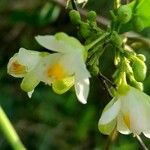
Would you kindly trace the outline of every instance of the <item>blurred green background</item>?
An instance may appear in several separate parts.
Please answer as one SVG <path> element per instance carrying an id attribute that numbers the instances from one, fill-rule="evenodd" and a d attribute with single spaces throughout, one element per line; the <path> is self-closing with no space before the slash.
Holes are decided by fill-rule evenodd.
<path id="1" fill-rule="evenodd" d="M 109 101 L 111 98 L 105 89 L 103 83 L 96 78 L 91 78 L 91 83 L 90 94 L 88 99 L 88 103 L 84 105 L 78 102 L 73 89 L 62 95 L 58 95 L 52 92 L 51 87 L 45 85 L 41 83 L 36 89 L 31 99 L 28 98 L 27 94 L 20 89 L 21 79 L 17 79 L 12 77 L 7 74 L 7 64 L 10 57 L 19 50 L 20 47 L 33 50 L 46 51 L 36 43 L 34 37 L 39 34 L 53 34 L 57 32 L 62 31 L 75 36 L 77 31 L 69 21 L 68 12 L 61 4 L 65 4 L 65 0 L 48 1 L 44 0 L 0 0 L 0 103 L 9 117 L 18 133 L 21 139 L 28 150 L 102 150 L 106 148 L 108 143 L 108 137 L 103 135 L 98 131 L 97 124 L 102 111 L 104 107 Z M 141 150 L 140 146 L 136 140 L 132 135 L 127 136 L 118 134 L 116 140 L 111 145 L 111 150 Z M 109 18 L 109 9 L 111 9 L 113 5 L 113 0 L 90 0 L 86 8 L 88 10 L 96 10 L 97 14 Z M 111 70 L 107 68 L 113 68 L 110 51 L 107 51 L 104 57 L 103 64 L 103 72 L 109 78 L 111 78 L 110 74 Z M 0 130 L 0 150 L 11 150 L 11 148 Z M 147 58 L 147 64 L 150 69 L 150 47 L 145 49 L 138 49 L 137 52 L 145 54 Z M 150 70 L 149 68 L 145 82 L 145 92 L 150 94 Z M 141 33 L 146 37 L 150 37 L 150 29 L 146 29 Z M 141 137 L 150 149 L 150 141 L 143 136 Z"/>

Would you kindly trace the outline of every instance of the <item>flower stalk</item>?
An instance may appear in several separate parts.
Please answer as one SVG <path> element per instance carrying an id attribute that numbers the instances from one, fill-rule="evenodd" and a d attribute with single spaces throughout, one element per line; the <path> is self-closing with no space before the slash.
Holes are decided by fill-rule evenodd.
<path id="1" fill-rule="evenodd" d="M 140 136 L 137 135 L 135 136 L 141 146 L 143 150 L 148 150 L 147 146 L 145 144 L 140 137 Z"/>
<path id="2" fill-rule="evenodd" d="M 85 48 L 87 51 L 97 44 L 99 42 L 105 39 L 109 34 L 110 33 L 106 33 L 104 34 L 98 38 L 94 41 L 93 41 L 89 44 L 85 46 Z"/>
<path id="3" fill-rule="evenodd" d="M 1 106 L 0 107 L 0 128 L 3 133 L 8 141 L 11 145 L 14 150 L 26 150 L 26 149 L 19 138 L 19 137 L 16 132 L 7 116 Z"/>

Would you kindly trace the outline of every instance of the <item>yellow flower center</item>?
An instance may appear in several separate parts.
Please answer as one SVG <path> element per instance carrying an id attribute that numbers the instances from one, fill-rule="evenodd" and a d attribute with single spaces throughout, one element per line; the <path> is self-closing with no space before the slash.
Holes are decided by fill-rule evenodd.
<path id="1" fill-rule="evenodd" d="M 66 77 L 66 74 L 62 66 L 58 63 L 54 64 L 53 66 L 51 66 L 47 69 L 47 73 L 48 77 L 53 78 L 56 80 L 61 80 Z"/>
<path id="2" fill-rule="evenodd" d="M 16 75 L 20 75 L 26 73 L 26 67 L 24 65 L 20 64 L 16 61 L 14 61 L 11 66 L 10 71 L 12 73 Z"/>
<path id="3" fill-rule="evenodd" d="M 123 116 L 123 119 L 127 127 L 130 129 L 130 119 L 129 114 L 127 114 Z"/>

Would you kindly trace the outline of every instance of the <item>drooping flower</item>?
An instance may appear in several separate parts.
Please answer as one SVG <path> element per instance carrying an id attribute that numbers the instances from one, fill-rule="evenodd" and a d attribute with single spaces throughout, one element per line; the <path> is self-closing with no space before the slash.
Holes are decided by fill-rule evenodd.
<path id="1" fill-rule="evenodd" d="M 134 135 L 138 135 L 142 133 L 147 137 L 150 138 L 150 97 L 144 93 L 135 88 L 128 85 L 124 85 L 119 89 L 117 94 L 106 106 L 102 113 L 102 115 L 99 121 L 98 125 L 100 132 L 101 132 L 108 135 L 112 133 L 115 129 L 121 133 L 124 134 L 128 134 L 133 133 Z"/>
<path id="2" fill-rule="evenodd" d="M 62 33 L 58 33 L 54 36 L 50 35 L 41 36 L 37 36 L 36 39 L 38 43 L 47 49 L 56 52 L 47 56 L 44 58 L 42 63 L 40 63 L 39 68 L 39 74 L 40 80 L 50 85 L 52 84 L 52 88 L 56 93 L 61 94 L 65 92 L 71 88 L 74 83 L 77 97 L 78 97 L 79 101 L 85 104 L 86 102 L 89 91 L 89 79 L 90 75 L 87 69 L 86 68 L 85 62 L 86 52 L 84 46 L 76 39 L 67 35 L 68 34 Z"/>
<path id="3" fill-rule="evenodd" d="M 15 77 L 20 78 L 24 78 L 21 84 L 21 88 L 25 91 L 28 92 L 29 96 L 31 96 L 31 94 L 36 86 L 38 85 L 40 81 L 37 74 L 35 70 L 37 69 L 38 65 L 43 57 L 41 53 L 39 52 L 29 50 L 23 49 L 25 48 L 20 48 L 18 53 L 14 54 L 14 56 L 10 59 L 8 63 L 7 70 L 8 74 L 9 74 Z"/>
<path id="4" fill-rule="evenodd" d="M 64 33 L 59 33 L 54 36 L 37 36 L 36 38 L 37 42 L 46 48 L 53 51 L 58 53 L 51 54 L 44 52 L 39 52 L 28 50 L 21 48 L 18 53 L 15 54 L 9 61 L 7 69 L 9 74 L 15 77 L 24 78 L 21 84 L 21 88 L 29 94 L 30 98 L 33 93 L 34 89 L 39 83 L 41 81 L 52 86 L 53 89 L 56 93 L 61 94 L 67 91 L 75 84 L 75 88 L 76 94 L 79 100 L 80 101 L 85 104 L 86 102 L 89 91 L 89 79 L 90 75 L 85 65 L 86 53 L 85 47 L 76 39 L 72 37 L 70 37 Z"/>

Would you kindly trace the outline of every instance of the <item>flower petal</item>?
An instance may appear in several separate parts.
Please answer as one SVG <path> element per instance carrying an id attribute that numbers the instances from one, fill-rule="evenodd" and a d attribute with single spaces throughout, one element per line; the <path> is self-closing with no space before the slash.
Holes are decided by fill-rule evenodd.
<path id="1" fill-rule="evenodd" d="M 89 78 L 82 79 L 80 80 L 81 79 L 76 77 L 75 80 L 75 89 L 78 100 L 82 103 L 85 104 L 87 103 L 87 99 L 89 91 L 89 86 L 90 82 L 89 84 Z"/>
<path id="2" fill-rule="evenodd" d="M 81 52 L 85 49 L 84 48 L 80 42 L 76 39 L 67 35 L 68 34 L 62 33 L 58 33 L 54 36 L 50 35 L 38 36 L 35 37 L 36 41 L 42 46 L 50 50 L 57 52 L 65 53 L 76 52 Z"/>
<path id="3" fill-rule="evenodd" d="M 126 125 L 123 119 L 123 115 L 121 114 L 119 114 L 117 118 L 117 129 L 120 133 L 125 134 L 130 134 L 131 132 Z"/>
<path id="4" fill-rule="evenodd" d="M 102 124 L 98 123 L 98 128 L 100 132 L 104 134 L 109 135 L 112 133 L 115 128 L 116 124 L 116 119 L 113 120 L 107 124 Z"/>
<path id="5" fill-rule="evenodd" d="M 47 84 L 51 85 L 53 78 L 52 76 L 48 76 L 48 69 L 54 65 L 54 64 L 58 62 L 61 56 L 61 54 L 57 53 L 53 53 L 55 54 L 50 54 L 46 56 L 42 59 L 38 65 L 38 68 L 36 68 L 36 72 L 39 78 L 39 80 Z"/>
<path id="6" fill-rule="evenodd" d="M 40 53 L 38 52 L 33 51 L 24 49 L 25 48 L 20 48 L 19 52 L 14 55 L 9 61 L 7 68 L 9 74 L 15 77 L 24 77 L 24 75 L 33 69 L 37 65 L 41 58 Z"/>
<path id="7" fill-rule="evenodd" d="M 54 91 L 55 92 L 58 94 L 62 94 L 66 92 L 73 86 L 74 82 L 74 77 L 68 77 L 62 80 L 54 81 L 52 84 L 52 88 Z"/>
<path id="8" fill-rule="evenodd" d="M 150 138 L 150 132 L 148 133 L 149 132 L 144 132 L 142 133 L 146 136 L 144 137 Z"/>
<path id="9" fill-rule="evenodd" d="M 35 90 L 31 91 L 27 93 L 29 98 L 31 98 L 34 91 Z"/>
<path id="10" fill-rule="evenodd" d="M 17 58 L 20 63 L 26 66 L 27 66 L 28 70 L 29 71 L 33 69 L 38 63 L 41 59 L 41 57 L 40 52 L 29 50 L 24 49 L 26 48 L 20 48 L 19 51 Z"/>
<path id="11" fill-rule="evenodd" d="M 18 77 L 19 78 L 24 77 L 24 76 L 27 72 L 27 67 L 19 62 L 18 61 L 17 57 L 18 53 L 16 53 L 9 61 L 7 67 L 7 73 L 13 76 L 14 77 Z"/>
<path id="12" fill-rule="evenodd" d="M 115 101 L 116 98 L 113 98 L 110 102 L 109 104 L 108 102 L 108 106 L 106 105 L 107 108 L 109 105 L 109 108 L 107 109 L 105 108 L 103 112 L 102 111 L 102 115 L 99 121 L 100 122 L 98 123 L 102 125 L 107 124 L 117 117 L 118 114 L 120 110 L 121 105 L 121 101 L 119 100 Z M 111 103 L 111 107 L 110 105 Z"/>
<path id="13" fill-rule="evenodd" d="M 21 84 L 21 89 L 25 91 L 25 92 L 29 92 L 34 90 L 34 89 L 40 82 L 40 81 L 36 73 L 37 72 L 32 71 L 32 72 L 27 73 L 24 78 Z"/>
<path id="14" fill-rule="evenodd" d="M 131 129 L 134 133 L 139 134 L 142 132 L 150 132 L 150 118 L 149 120 L 150 112 L 150 97 L 142 92 L 136 89 L 131 87 L 130 93 L 129 94 L 127 98 L 128 100 L 128 104 L 130 109 L 131 123 Z"/>

